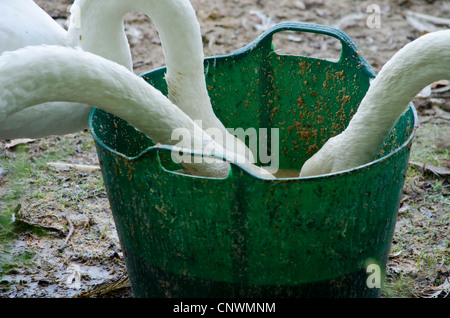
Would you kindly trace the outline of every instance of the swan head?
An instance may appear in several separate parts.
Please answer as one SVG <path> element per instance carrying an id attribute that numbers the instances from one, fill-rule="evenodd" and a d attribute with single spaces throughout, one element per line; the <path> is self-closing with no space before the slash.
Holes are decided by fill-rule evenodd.
<path id="1" fill-rule="evenodd" d="M 338 158 L 339 146 L 339 135 L 329 139 L 319 151 L 306 161 L 302 167 L 300 174 L 300 177 L 309 177 L 313 176 L 326 174 L 331 173 L 335 164 Z"/>
<path id="2" fill-rule="evenodd" d="M 346 170 L 357 167 L 371 161 L 374 155 L 372 152 L 360 151 L 363 147 L 358 145 L 358 141 L 350 141 L 344 130 L 344 132 L 331 138 L 323 145 L 321 149 L 305 162 L 302 168 L 299 177 L 309 177 L 322 175 Z"/>

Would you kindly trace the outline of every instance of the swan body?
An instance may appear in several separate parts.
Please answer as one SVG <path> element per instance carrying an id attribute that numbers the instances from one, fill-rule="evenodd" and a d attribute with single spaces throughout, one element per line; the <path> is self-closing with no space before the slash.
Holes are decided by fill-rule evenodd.
<path id="1" fill-rule="evenodd" d="M 124 31 L 123 21 L 125 14 L 131 11 L 139 11 L 147 15 L 153 22 L 159 34 L 167 68 L 165 79 L 167 83 L 169 99 L 194 120 L 201 121 L 203 129 L 207 130 L 212 128 L 219 130 L 225 140 L 215 140 L 223 146 L 234 145 L 236 149 L 228 149 L 245 155 L 251 162 L 255 162 L 253 155 L 243 142 L 231 135 L 214 113 L 207 90 L 204 71 L 204 56 L 201 32 L 195 11 L 189 0 L 131 0 L 127 1 L 117 0 L 76 0 L 71 10 L 80 10 L 79 14 L 81 18 L 80 27 L 69 27 L 68 45 L 74 47 L 78 46 L 88 51 L 122 64 L 131 67 L 131 58 L 127 40 Z M 108 39 L 103 42 L 99 45 L 100 39 Z"/>
<path id="2" fill-rule="evenodd" d="M 7 51 L 13 51 L 26 46 L 46 44 L 51 45 L 64 45 L 68 33 L 32 0 L 1 0 L 0 5 L 0 53 Z M 5 120 L 0 121 L 0 139 L 29 138 L 36 138 L 56 134 L 66 134 L 81 130 L 87 127 L 87 122 L 91 107 L 77 103 L 67 104 L 62 107 L 59 102 L 36 105 L 20 112 L 13 114 Z"/>
<path id="3" fill-rule="evenodd" d="M 374 160 L 385 138 L 400 116 L 407 108 L 411 100 L 426 86 L 434 81 L 450 78 L 450 30 L 443 30 L 426 34 L 406 45 L 393 56 L 382 68 L 371 84 L 357 111 L 351 120 L 347 128 L 340 134 L 329 139 L 320 150 L 305 162 L 300 173 L 300 177 L 305 177 L 333 173 L 360 166 Z"/>
<path id="4" fill-rule="evenodd" d="M 203 46 L 200 27 L 194 10 L 189 0 L 127 0 L 76 0 L 71 10 L 79 10 L 80 22 L 80 27 L 70 27 L 68 33 L 68 45 L 74 47 L 78 46 L 88 51 L 122 64 L 131 67 L 131 57 L 124 29 L 123 20 L 126 13 L 133 11 L 138 11 L 144 13 L 152 20 L 159 34 L 167 67 L 166 80 L 168 84 L 169 98 L 188 115 L 194 120 L 201 120 L 204 128 L 218 127 L 226 131 L 223 125 L 214 114 L 207 91 L 204 73 L 204 59 Z"/>
<path id="5" fill-rule="evenodd" d="M 66 38 L 66 31 L 32 0 L 1 0 L 0 5 L 1 18 L 0 27 L 0 52 L 7 51 L 12 51 L 29 45 L 52 44 L 59 45 L 64 43 Z"/>
<path id="6" fill-rule="evenodd" d="M 77 49 L 59 46 L 34 46 L 4 53 L 0 57 L 0 120 L 4 120 L 11 114 L 36 104 L 55 101 L 75 102 L 92 105 L 121 117 L 140 130 L 156 143 L 173 145 L 175 141 L 171 139 L 173 130 L 179 128 L 191 131 L 192 140 L 176 141 L 178 147 L 201 152 L 206 146 L 214 148 L 213 153 L 232 161 L 243 162 L 243 167 L 265 178 L 274 178 L 262 169 L 255 166 L 240 156 L 225 150 L 208 135 L 188 116 L 159 91 L 123 66 L 94 54 Z M 191 163 L 181 163 L 190 174 L 209 177 L 226 177 L 229 173 L 229 163 L 216 158 L 213 162 Z M 195 146 L 200 145 L 200 150 Z"/>
<path id="7" fill-rule="evenodd" d="M 167 67 L 166 79 L 168 84 L 169 98 L 189 116 L 194 120 L 201 120 L 203 129 L 216 128 L 225 136 L 225 140 L 216 140 L 223 146 L 233 145 L 234 149 L 228 150 L 243 154 L 253 163 L 254 156 L 244 143 L 230 134 L 213 112 L 206 86 L 203 62 L 204 58 L 201 33 L 194 9 L 188 0 L 131 0 L 127 1 L 117 0 L 75 0 L 71 8 L 71 18 L 68 31 L 62 44 L 61 43 L 64 33 L 51 23 L 35 26 L 41 34 L 48 29 L 59 34 L 54 43 L 47 43 L 41 37 L 42 44 L 57 44 L 78 47 L 118 63 L 132 70 L 132 60 L 123 22 L 125 14 L 131 11 L 140 11 L 146 14 L 154 23 L 159 33 Z M 70 109 L 56 105 L 46 105 L 33 109 L 29 109 L 17 114 L 12 114 L 5 123 L 0 123 L 0 138 L 40 137 L 52 134 L 62 134 L 86 128 L 90 111 L 90 106 L 73 105 Z M 31 0 L 18 0 L 19 7 L 14 0 L 6 0 L 8 9 L 29 9 L 23 17 L 24 20 L 34 16 L 27 13 L 34 13 L 42 21 L 52 19 Z M 75 16 L 80 21 L 72 21 Z M 22 33 L 15 36 L 21 39 Z"/>

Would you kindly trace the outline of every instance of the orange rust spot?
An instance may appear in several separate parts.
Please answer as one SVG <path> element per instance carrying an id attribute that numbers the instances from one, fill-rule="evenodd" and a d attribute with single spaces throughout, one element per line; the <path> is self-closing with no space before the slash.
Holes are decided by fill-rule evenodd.
<path id="1" fill-rule="evenodd" d="M 310 146 L 309 147 L 307 153 L 308 155 L 312 155 L 314 153 L 319 150 L 317 145 L 315 144 Z"/>
<path id="2" fill-rule="evenodd" d="M 278 106 L 273 108 L 272 111 L 272 116 L 275 115 L 276 112 L 280 109 L 280 105 Z"/>
<path id="3" fill-rule="evenodd" d="M 308 141 L 310 139 L 311 135 L 311 133 L 305 129 L 304 130 L 300 132 L 301 138 Z"/>
<path id="4" fill-rule="evenodd" d="M 300 95 L 296 100 L 299 105 L 304 105 L 304 101 L 302 97 Z"/>

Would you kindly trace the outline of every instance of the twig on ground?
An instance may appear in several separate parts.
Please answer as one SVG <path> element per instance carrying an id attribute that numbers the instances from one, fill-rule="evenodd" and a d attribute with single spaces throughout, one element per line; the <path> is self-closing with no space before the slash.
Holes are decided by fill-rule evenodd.
<path id="1" fill-rule="evenodd" d="M 68 235 L 67 235 L 64 243 L 58 250 L 61 252 L 67 247 L 69 246 L 68 243 L 70 239 L 74 232 L 74 228 L 73 224 L 69 218 L 66 216 L 68 215 L 64 215 L 64 217 L 67 221 L 69 225 L 69 231 Z"/>

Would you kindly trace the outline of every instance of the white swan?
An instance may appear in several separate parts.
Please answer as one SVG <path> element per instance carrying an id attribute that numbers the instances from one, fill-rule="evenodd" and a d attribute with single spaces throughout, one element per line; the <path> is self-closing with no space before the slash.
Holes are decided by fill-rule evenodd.
<path id="1" fill-rule="evenodd" d="M 223 146 L 236 145 L 235 149 L 228 149 L 245 155 L 253 163 L 253 155 L 243 142 L 230 135 L 223 125 L 214 114 L 207 91 L 203 63 L 204 58 L 201 33 L 194 9 L 188 0 L 131 0 L 127 1 L 117 0 L 75 0 L 71 10 L 71 22 L 64 43 L 60 43 L 62 35 L 61 30 L 49 21 L 45 24 L 32 23 L 31 27 L 39 29 L 39 35 L 46 29 L 59 35 L 51 38 L 57 43 L 46 43 L 44 37 L 41 38 L 44 44 L 66 44 L 72 47 L 79 47 L 132 69 L 131 55 L 123 24 L 125 14 L 131 11 L 140 11 L 146 14 L 154 23 L 159 33 L 167 65 L 166 78 L 168 85 L 170 99 L 194 120 L 202 120 L 202 129 L 217 128 L 227 140 L 216 140 Z M 47 105 L 36 109 L 13 115 L 4 123 L 0 123 L 0 138 L 35 137 L 72 132 L 86 126 L 90 108 L 81 108 L 79 104 L 69 109 L 55 105 Z M 27 10 L 24 19 L 36 19 L 39 23 L 50 18 L 32 0 L 5 0 L 6 9 L 19 10 Z M 56 124 L 64 129 L 51 131 Z M 12 35 L 21 38 L 23 32 L 16 33 Z M 10 21 L 13 26 L 18 22 Z M 65 122 L 72 117 L 70 123 Z M 78 21 L 73 21 L 74 16 Z"/>
<path id="2" fill-rule="evenodd" d="M 340 134 L 329 139 L 320 150 L 305 162 L 300 173 L 300 177 L 305 177 L 332 173 L 360 166 L 373 160 L 378 152 L 383 141 L 409 103 L 421 89 L 432 82 L 450 78 L 450 30 L 443 30 L 427 34 L 406 45 L 393 56 L 383 67 L 371 84 L 356 113 L 351 120 L 347 128 Z"/>
<path id="3" fill-rule="evenodd" d="M 60 44 L 64 43 L 66 36 L 66 31 L 35 3 L 31 0 L 2 0 L 0 3 L 1 21 L 0 36 L 1 40 L 0 45 L 1 52 L 6 51 L 13 51 L 30 45 L 51 44 Z"/>
<path id="4" fill-rule="evenodd" d="M 30 45 L 52 44 L 64 45 L 67 37 L 67 32 L 43 10 L 31 0 L 0 0 L 0 52 L 11 51 Z M 37 105 L 12 115 L 5 120 L 0 121 L 0 139 L 29 138 L 36 138 L 56 134 L 60 135 L 75 132 L 86 128 L 91 106 L 76 103 L 64 105 L 63 109 L 59 102 Z"/>
<path id="5" fill-rule="evenodd" d="M 245 155 L 250 161 L 254 163 L 254 156 L 244 143 L 232 136 L 216 116 L 212 108 L 205 81 L 203 44 L 200 27 L 194 9 L 189 0 L 130 0 L 126 1 L 118 0 L 76 0 L 71 10 L 80 10 L 78 13 L 81 19 L 79 27 L 69 27 L 68 45 L 74 47 L 79 46 L 85 50 L 125 65 L 126 61 L 118 61 L 115 51 L 122 51 L 119 55 L 123 58 L 130 49 L 124 50 L 126 41 L 123 24 L 125 14 L 131 11 L 139 11 L 147 15 L 153 22 L 159 34 L 167 67 L 166 80 L 168 85 L 169 99 L 194 120 L 201 121 L 203 130 L 216 129 L 228 140 L 215 140 L 223 146 L 234 145 L 237 149 L 227 149 Z"/>
<path id="6" fill-rule="evenodd" d="M 0 59 L 0 120 L 4 120 L 11 114 L 36 104 L 54 101 L 76 102 L 92 105 L 121 117 L 143 132 L 156 143 L 171 145 L 176 142 L 170 138 L 174 129 L 181 128 L 191 132 L 192 139 L 183 139 L 175 144 L 182 148 L 203 152 L 204 148 L 214 149 L 212 153 L 224 157 L 229 161 L 239 162 L 245 169 L 264 178 L 274 178 L 263 169 L 255 166 L 240 156 L 225 150 L 208 135 L 188 116 L 159 91 L 121 65 L 88 52 L 60 46 L 35 46 L 1 54 Z M 193 175 L 212 177 L 227 177 L 229 172 L 229 163 L 218 159 L 197 163 L 182 163 L 185 169 Z"/>

